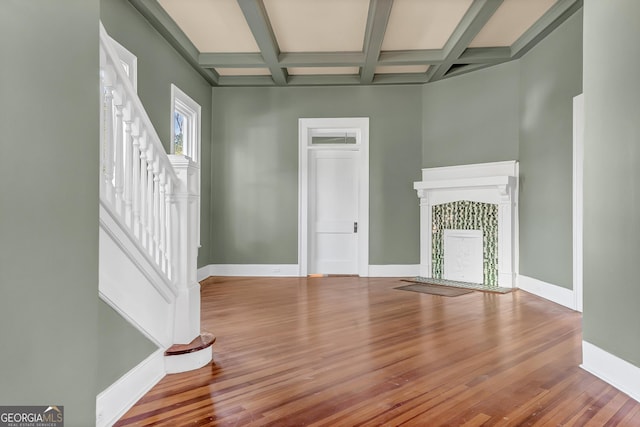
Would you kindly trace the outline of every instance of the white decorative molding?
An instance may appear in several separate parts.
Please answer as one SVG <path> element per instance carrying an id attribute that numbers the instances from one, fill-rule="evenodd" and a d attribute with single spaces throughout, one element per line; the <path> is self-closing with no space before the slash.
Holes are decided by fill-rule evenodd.
<path id="1" fill-rule="evenodd" d="M 420 199 L 420 276 L 430 277 L 432 273 L 432 210 L 435 205 L 464 200 L 498 205 L 498 285 L 502 287 L 514 287 L 517 273 L 518 241 L 518 162 L 514 161 L 498 162 L 422 169 L 422 181 L 413 183 Z"/>
<path id="2" fill-rule="evenodd" d="M 583 356 L 583 362 L 580 367 L 608 383 L 614 387 L 625 393 L 640 403 L 640 368 L 584 340 L 582 344 Z"/>
<path id="3" fill-rule="evenodd" d="M 212 359 L 212 347 L 209 346 L 200 350 L 188 353 L 177 355 L 164 356 L 165 369 L 167 374 L 186 372 L 200 368 L 208 364 Z"/>
<path id="4" fill-rule="evenodd" d="M 519 274 L 518 279 L 518 288 L 566 307 L 575 310 L 575 303 L 574 292 L 571 290 L 533 278 Z"/>
<path id="5" fill-rule="evenodd" d="M 211 264 L 199 270 L 208 269 L 208 276 L 226 276 L 279 277 L 299 277 L 299 266 L 296 264 Z"/>
<path id="6" fill-rule="evenodd" d="M 106 389 L 96 396 L 96 426 L 101 427 L 112 426 L 145 394 L 165 376 L 165 369 L 163 357 L 164 353 L 164 349 L 159 349 L 127 373 Z"/>
<path id="7" fill-rule="evenodd" d="M 369 265 L 369 277 L 415 277 L 419 275 L 420 269 L 418 264 L 397 264 L 395 265 Z"/>

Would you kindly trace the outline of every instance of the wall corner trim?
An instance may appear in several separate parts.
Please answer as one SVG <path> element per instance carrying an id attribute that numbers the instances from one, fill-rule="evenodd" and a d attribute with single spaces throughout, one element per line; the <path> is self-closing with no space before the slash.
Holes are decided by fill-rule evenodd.
<path id="1" fill-rule="evenodd" d="M 582 341 L 583 357 L 583 363 L 579 366 L 583 369 L 608 383 L 614 387 L 627 394 L 640 403 L 640 368 L 586 341 Z"/>
<path id="2" fill-rule="evenodd" d="M 530 277 L 522 275 L 518 275 L 518 288 L 566 307 L 574 310 L 576 309 L 575 302 L 574 291 Z"/>
<path id="3" fill-rule="evenodd" d="M 143 361 L 120 378 L 106 389 L 97 395 L 96 402 L 96 427 L 112 426 L 121 417 L 145 394 L 165 376 L 164 355 L 164 349 L 158 349 Z"/>

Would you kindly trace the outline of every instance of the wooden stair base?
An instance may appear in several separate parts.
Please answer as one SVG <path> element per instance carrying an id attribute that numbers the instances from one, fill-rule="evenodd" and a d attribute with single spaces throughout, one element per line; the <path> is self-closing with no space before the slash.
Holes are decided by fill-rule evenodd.
<path id="1" fill-rule="evenodd" d="M 189 371 L 201 368 L 209 363 L 212 359 L 212 345 L 216 339 L 213 334 L 207 332 L 203 332 L 188 344 L 175 344 L 165 351 L 164 357 L 165 361 L 165 369 L 167 374 L 176 373 Z"/>

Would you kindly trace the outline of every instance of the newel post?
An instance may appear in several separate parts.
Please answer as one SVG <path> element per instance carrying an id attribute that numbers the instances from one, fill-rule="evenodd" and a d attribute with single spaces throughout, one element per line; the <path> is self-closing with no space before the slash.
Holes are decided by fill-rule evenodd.
<path id="1" fill-rule="evenodd" d="M 199 236 L 198 217 L 199 195 L 197 181 L 198 177 L 196 164 L 184 155 L 168 155 L 179 181 L 172 192 L 171 202 L 173 206 L 170 225 L 172 232 L 171 246 L 170 250 L 174 269 L 174 281 L 178 294 L 175 305 L 174 344 L 187 344 L 200 335 L 200 286 L 197 280 L 197 257 Z"/>

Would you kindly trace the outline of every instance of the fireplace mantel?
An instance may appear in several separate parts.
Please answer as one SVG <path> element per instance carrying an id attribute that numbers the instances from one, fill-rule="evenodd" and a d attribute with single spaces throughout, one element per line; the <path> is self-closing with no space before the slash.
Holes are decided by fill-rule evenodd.
<path id="1" fill-rule="evenodd" d="M 420 199 L 420 276 L 425 277 L 432 277 L 432 212 L 433 206 L 451 202 L 467 200 L 498 205 L 498 285 L 502 287 L 515 287 L 517 235 L 518 165 L 517 161 L 500 162 L 422 169 L 422 181 L 413 183 Z"/>

